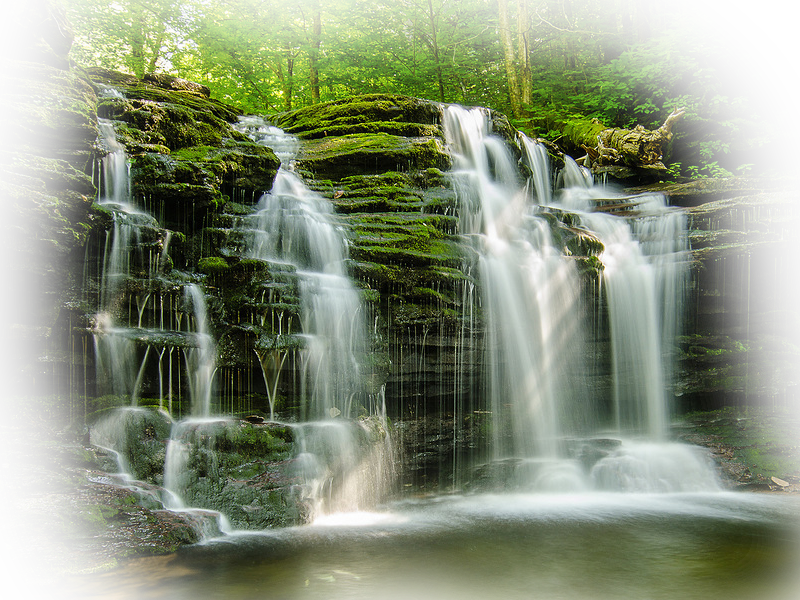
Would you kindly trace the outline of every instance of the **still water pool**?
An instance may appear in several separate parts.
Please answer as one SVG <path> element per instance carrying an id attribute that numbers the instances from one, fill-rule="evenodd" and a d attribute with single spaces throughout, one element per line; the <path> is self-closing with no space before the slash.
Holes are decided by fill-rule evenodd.
<path id="1" fill-rule="evenodd" d="M 256 599 L 295 600 L 316 599 L 541 599 L 634 600 L 660 599 L 737 600 L 794 599 L 800 597 L 800 497 L 785 495 L 710 493 L 706 494 L 613 494 L 449 496 L 401 501 L 374 512 L 343 513 L 320 518 L 312 525 L 259 532 L 236 533 L 184 549 L 173 556 L 136 560 L 115 571 L 86 578 L 82 598 Z"/>

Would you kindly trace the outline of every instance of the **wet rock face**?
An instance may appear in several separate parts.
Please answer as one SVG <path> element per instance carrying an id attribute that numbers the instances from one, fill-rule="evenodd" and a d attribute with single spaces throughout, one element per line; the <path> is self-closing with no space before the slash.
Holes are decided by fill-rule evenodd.
<path id="1" fill-rule="evenodd" d="M 767 403 L 778 407 L 791 405 L 799 382 L 795 366 L 800 359 L 795 344 L 799 330 L 795 315 L 797 268 L 790 258 L 794 253 L 794 232 L 800 220 L 794 193 L 785 191 L 780 182 L 761 182 L 760 186 L 749 180 L 732 180 L 702 189 L 696 183 L 673 189 L 678 202 L 694 205 L 689 211 L 693 260 L 692 319 L 686 335 L 679 340 L 681 373 L 678 404 L 681 411 L 710 410 L 730 405 L 757 405 Z"/>
<path id="2" fill-rule="evenodd" d="M 3 94 L 0 128 L 3 150 L 0 154 L 0 248 L 3 258 L 0 274 L 9 292 L 0 322 L 6 347 L 4 380 L 7 388 L 31 389 L 34 382 L 46 381 L 46 362 L 39 359 L 56 322 L 60 303 L 71 276 L 66 264 L 68 256 L 85 243 L 91 224 L 91 204 L 95 189 L 90 175 L 96 135 L 96 96 L 92 86 L 80 71 L 69 68 L 67 55 L 71 42 L 71 34 L 63 19 L 63 13 L 48 2 L 39 2 L 18 11 L 10 33 L 12 40 L 0 71 L 0 85 Z"/>
<path id="3" fill-rule="evenodd" d="M 101 470 L 106 467 L 101 454 L 70 431 L 56 432 L 30 425 L 19 427 L 3 427 L 0 439 L 0 459 L 3 485 L 0 491 L 3 501 L 0 535 L 9 543 L 3 554 L 5 583 L 46 589 L 66 574 L 107 570 L 117 566 L 120 559 L 172 552 L 182 545 L 199 541 L 198 528 L 182 515 L 165 511 L 151 511 L 141 506 L 131 489 L 107 484 Z"/>
<path id="4" fill-rule="evenodd" d="M 206 87 L 168 76 L 135 77 L 102 69 L 66 71 L 43 64 L 1 58 L 0 106 L 9 113 L 0 141 L 3 205 L 0 232 L 3 293 L 15 303 L 0 331 L 4 346 L 3 378 L 24 392 L 62 391 L 71 385 L 61 375 L 74 368 L 75 356 L 68 352 L 75 331 L 89 332 L 92 307 L 86 300 L 82 268 L 96 261 L 111 217 L 92 204 L 97 195 L 91 175 L 99 155 L 97 117 L 111 120 L 130 158 L 133 193 L 172 236 L 170 265 L 187 278 L 205 281 L 210 289 L 209 308 L 218 338 L 220 367 L 231 373 L 248 373 L 248 393 L 265 396 L 259 364 L 274 354 L 281 361 L 299 348 L 300 323 L 296 276 L 290 270 L 242 258 L 236 225 L 271 186 L 279 163 L 273 152 L 236 130 L 237 110 L 211 99 Z M 367 95 L 273 115 L 272 122 L 301 139 L 296 166 L 310 187 L 333 204 L 335 220 L 348 239 L 348 269 L 367 303 L 372 332 L 369 370 L 374 389 L 384 386 L 395 417 L 420 416 L 479 392 L 482 369 L 481 318 L 477 310 L 472 248 L 458 233 L 456 196 L 447 173 L 451 163 L 443 139 L 440 105 L 430 101 L 391 95 Z M 724 393 L 767 395 L 791 393 L 797 387 L 796 284 L 785 277 L 797 261 L 797 188 L 767 180 L 737 179 L 726 182 L 698 182 L 659 189 L 690 210 L 695 271 L 693 306 L 699 307 L 680 345 L 682 371 L 676 393 L 687 404 Z M 597 270 L 598 246 L 564 215 L 553 215 L 553 229 L 591 277 Z M 278 387 L 285 406 L 294 406 L 297 393 L 286 376 Z M 501 137 L 514 137 L 505 118 L 494 114 L 493 126 Z M 78 361 L 87 373 L 94 371 L 89 354 Z M 293 370 L 291 356 L 285 364 L 286 374 Z M 738 373 L 741 364 L 759 367 Z M 243 392 L 232 383 L 231 395 Z"/>
<path id="5" fill-rule="evenodd" d="M 0 341 L 3 345 L 2 382 L 26 393 L 60 392 L 70 385 L 57 380 L 71 359 L 66 353 L 73 327 L 88 329 L 93 308 L 85 295 L 97 292 L 81 273 L 93 260 L 112 218 L 94 203 L 98 193 L 92 176 L 104 151 L 98 141 L 98 116 L 114 120 L 132 163 L 133 192 L 144 206 L 156 213 L 166 229 L 175 232 L 176 266 L 185 267 L 199 260 L 195 240 L 208 220 L 231 196 L 255 198 L 270 188 L 279 163 L 270 150 L 251 141 L 232 127 L 238 113 L 232 108 L 210 99 L 206 88 L 171 77 L 152 77 L 147 81 L 100 69 L 87 72 L 62 70 L 43 64 L 0 57 L 0 107 L 8 117 L 3 120 L 0 141 L 0 193 L 2 197 L 0 289 L 11 304 L 0 328 Z M 111 85 L 119 92 L 112 95 L 106 93 Z"/>

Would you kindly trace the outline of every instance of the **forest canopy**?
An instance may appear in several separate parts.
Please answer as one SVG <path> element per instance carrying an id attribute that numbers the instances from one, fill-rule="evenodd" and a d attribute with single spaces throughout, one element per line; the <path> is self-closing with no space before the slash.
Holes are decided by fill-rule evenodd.
<path id="1" fill-rule="evenodd" d="M 293 0 L 113 0 L 62 0 L 76 34 L 71 56 L 82 66 L 101 66 L 136 74 L 163 72 L 206 84 L 217 98 L 254 113 L 272 113 L 362 93 L 385 92 L 412 95 L 446 102 L 485 106 L 505 113 L 525 133 L 559 142 L 570 128 L 595 120 L 607 127 L 658 127 L 675 108 L 686 111 L 665 158 L 670 177 L 711 177 L 748 174 L 767 165 L 777 132 L 764 115 L 763 95 L 775 82 L 764 78 L 778 76 L 759 50 L 752 48 L 735 1 L 723 11 L 704 10 L 704 2 L 655 3 L 648 0 Z M 757 27 L 759 19 L 772 16 L 763 6 L 747 27 Z"/>

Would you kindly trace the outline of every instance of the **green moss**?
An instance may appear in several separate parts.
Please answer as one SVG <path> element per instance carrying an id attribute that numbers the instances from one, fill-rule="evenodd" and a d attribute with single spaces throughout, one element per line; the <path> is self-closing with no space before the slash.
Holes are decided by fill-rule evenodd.
<path id="1" fill-rule="evenodd" d="M 318 137 L 328 135 L 342 135 L 350 127 L 352 133 L 374 133 L 381 131 L 399 135 L 440 135 L 440 130 L 429 126 L 438 124 L 440 113 L 439 106 L 429 101 L 404 96 L 383 94 L 373 94 L 352 97 L 302 108 L 292 112 L 272 115 L 271 120 L 280 127 L 300 137 Z"/>
<path id="2" fill-rule="evenodd" d="M 406 138 L 384 134 L 374 135 L 353 135 L 312 141 L 304 145 L 297 163 L 299 168 L 316 176 L 331 177 L 337 179 L 357 173 L 377 173 L 387 171 L 422 169 L 433 166 L 446 169 L 450 163 L 450 157 L 440 142 L 432 139 Z"/>
<path id="3" fill-rule="evenodd" d="M 108 524 L 108 520 L 114 519 L 119 513 L 119 509 L 102 504 L 84 504 L 77 507 L 69 506 L 63 506 L 59 509 L 58 513 L 61 518 L 61 529 L 57 537 L 63 540 L 78 540 L 90 537 L 103 530 Z"/>
<path id="4" fill-rule="evenodd" d="M 597 143 L 597 135 L 608 127 L 594 119 L 576 118 L 566 122 L 563 127 L 563 133 L 575 146 L 586 145 L 593 148 Z"/>
<path id="5" fill-rule="evenodd" d="M 198 268 L 201 273 L 210 274 L 218 274 L 226 271 L 230 269 L 230 267 L 225 259 L 221 257 L 207 257 L 201 259 L 198 263 Z"/>

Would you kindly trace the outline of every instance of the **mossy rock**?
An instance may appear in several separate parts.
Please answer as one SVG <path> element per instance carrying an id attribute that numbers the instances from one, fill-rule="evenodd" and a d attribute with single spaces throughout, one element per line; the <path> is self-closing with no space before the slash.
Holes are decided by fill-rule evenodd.
<path id="1" fill-rule="evenodd" d="M 787 407 L 769 407 L 751 406 L 747 407 L 728 407 L 711 411 L 697 411 L 687 414 L 680 425 L 680 436 L 690 442 L 706 446 L 712 450 L 725 475 L 731 476 L 734 485 L 761 483 L 765 485 L 772 482 L 771 477 L 777 477 L 797 485 L 800 481 L 800 450 L 796 444 L 796 434 L 799 424 L 797 414 Z"/>
<path id="2" fill-rule="evenodd" d="M 308 141 L 302 147 L 297 163 L 299 167 L 320 176 L 338 179 L 350 175 L 369 173 L 381 173 L 387 171 L 412 170 L 433 168 L 446 169 L 450 167 L 450 157 L 441 141 L 435 138 L 409 138 L 383 133 L 375 134 L 353 134 Z"/>
<path id="3" fill-rule="evenodd" d="M 96 118 L 96 95 L 91 85 L 78 70 L 64 70 L 44 65 L 22 61 L 9 61 L 3 69 L 5 142 L 17 151 L 30 152 L 67 161 L 79 170 L 88 170 L 92 159 L 93 145 L 97 135 Z"/>
<path id="4" fill-rule="evenodd" d="M 41 353 L 53 340 L 45 340 L 57 322 L 65 289 L 74 277 L 65 264 L 86 242 L 93 225 L 89 219 L 94 191 L 90 176 L 93 167 L 94 145 L 97 136 L 95 91 L 79 70 L 65 68 L 68 64 L 45 64 L 10 56 L 5 59 L 0 77 L 3 99 L 3 143 L 7 150 L 0 161 L 0 179 L 3 183 L 3 232 L 9 281 L 22 281 L 25 285 L 15 287 L 13 304 L 27 310 L 8 313 L 13 325 L 5 342 L 11 347 L 23 349 L 24 365 L 31 372 L 13 369 L 21 381 L 32 381 L 41 369 L 28 351 Z"/>
<path id="5" fill-rule="evenodd" d="M 228 122 L 235 122 L 238 118 L 240 111 L 234 107 L 208 97 L 204 90 L 208 88 L 200 84 L 163 75 L 150 75 L 141 80 L 132 75 L 102 68 L 90 68 L 85 70 L 93 82 L 113 87 L 119 91 L 127 98 L 182 105 L 198 112 L 203 112 Z"/>
<path id="6" fill-rule="evenodd" d="M 781 223 L 788 219 L 795 218 L 796 210 L 796 199 L 790 191 L 756 193 L 748 195 L 728 194 L 725 198 L 704 203 L 688 211 L 690 230 L 725 230 L 752 232 L 766 231 L 776 223 Z"/>
<path id="7" fill-rule="evenodd" d="M 698 408 L 715 408 L 721 405 L 741 402 L 747 398 L 781 398 L 788 389 L 798 385 L 796 366 L 800 354 L 800 350 L 794 341 L 781 339 L 779 334 L 762 332 L 747 338 L 718 334 L 695 334 L 681 337 L 676 352 L 680 371 L 679 384 L 680 401 L 682 405 Z M 773 319 L 778 315 L 769 315 Z"/>
<path id="8" fill-rule="evenodd" d="M 312 139 L 329 136 L 338 136 L 353 133 L 375 133 L 382 132 L 394 135 L 415 137 L 426 136 L 441 136 L 441 130 L 438 126 L 441 115 L 440 105 L 427 100 L 399 95 L 379 94 L 371 94 L 357 96 L 307 107 L 291 112 L 271 115 L 270 120 L 278 126 L 302 139 Z"/>

